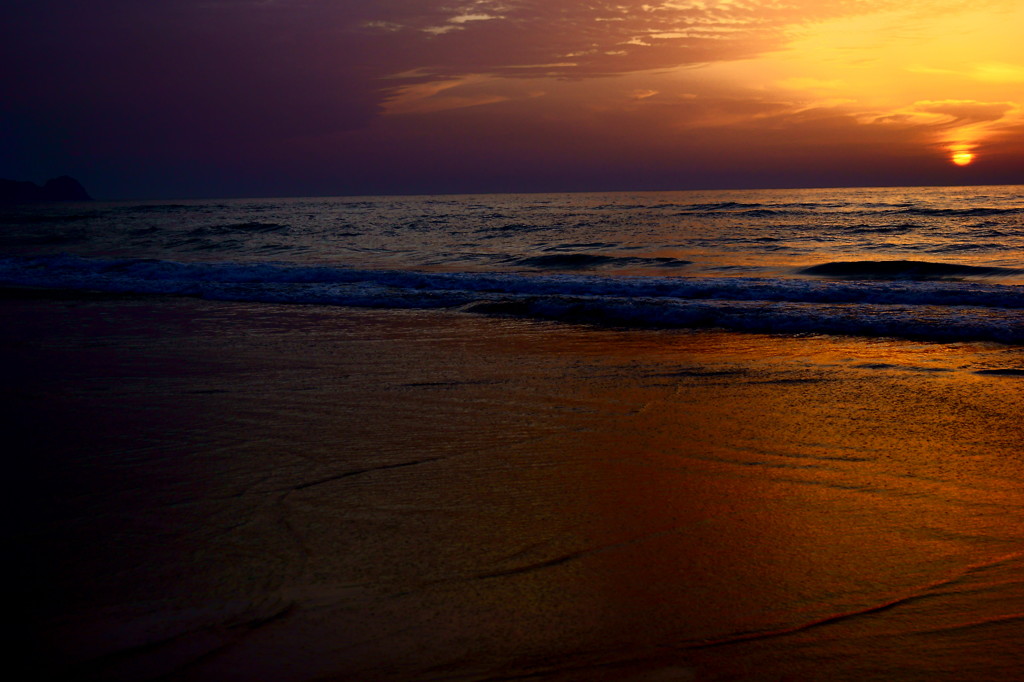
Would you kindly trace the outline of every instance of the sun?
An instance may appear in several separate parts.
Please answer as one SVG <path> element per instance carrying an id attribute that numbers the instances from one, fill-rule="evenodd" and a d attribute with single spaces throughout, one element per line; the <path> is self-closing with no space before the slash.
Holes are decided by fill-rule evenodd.
<path id="1" fill-rule="evenodd" d="M 959 151 L 955 151 L 951 153 L 951 159 L 953 163 L 959 166 L 965 166 L 971 164 L 974 160 L 975 156 L 976 155 L 969 151 Z"/>

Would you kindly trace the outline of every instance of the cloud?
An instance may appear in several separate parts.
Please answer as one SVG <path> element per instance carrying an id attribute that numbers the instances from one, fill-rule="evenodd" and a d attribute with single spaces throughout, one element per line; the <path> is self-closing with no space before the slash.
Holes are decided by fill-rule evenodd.
<path id="1" fill-rule="evenodd" d="M 1024 66 L 1002 63 L 983 63 L 975 66 L 971 74 L 975 78 L 980 81 L 991 83 L 1004 84 L 1019 84 L 1024 83 Z"/>
<path id="2" fill-rule="evenodd" d="M 449 110 L 493 104 L 510 100 L 513 96 L 528 97 L 533 95 L 524 92 L 510 93 L 508 88 L 503 88 L 500 92 L 495 91 L 492 80 L 476 75 L 470 75 L 459 78 L 410 84 L 394 88 L 382 106 L 384 115 L 426 114 Z"/>
<path id="3" fill-rule="evenodd" d="M 1002 156 L 1006 156 L 1006 149 L 1021 149 L 1021 134 L 1024 129 L 1024 110 L 1019 104 L 1012 102 L 984 102 L 972 100 L 952 100 L 920 101 L 896 111 L 880 115 L 859 117 L 860 122 L 870 128 L 888 128 L 919 139 L 921 146 L 956 153 L 973 152 L 984 147 L 988 156 L 1000 156 L 999 147 L 1003 148 Z"/>
<path id="4" fill-rule="evenodd" d="M 1010 102 L 980 102 L 972 100 L 944 100 L 940 101 L 918 101 L 913 106 L 913 111 L 928 114 L 936 114 L 947 117 L 950 125 L 967 125 L 986 122 L 993 122 L 1002 119 L 1006 114 L 1019 108 L 1017 104 Z"/>
<path id="5" fill-rule="evenodd" d="M 630 98 L 634 100 L 642 100 L 658 95 L 659 91 L 651 89 L 634 89 L 630 94 Z"/>
<path id="6" fill-rule="evenodd" d="M 973 127 L 996 123 L 1020 113 L 1022 106 L 1013 102 L 983 102 L 972 100 L 951 100 L 919 101 L 910 106 L 882 114 L 870 114 L 861 117 L 863 122 L 871 124 L 927 127 L 935 129 L 947 129 Z"/>
<path id="7" fill-rule="evenodd" d="M 1024 83 L 1024 66 L 999 62 L 987 62 L 972 65 L 968 68 L 962 69 L 943 68 L 920 65 L 914 65 L 907 68 L 910 72 L 928 75 L 955 76 L 974 80 L 985 83 L 1000 84 L 1013 84 Z"/>
<path id="8" fill-rule="evenodd" d="M 402 32 L 408 41 L 404 52 L 421 63 L 404 65 L 404 70 L 430 65 L 438 76 L 460 75 L 469 72 L 503 75 L 514 69 L 518 78 L 532 68 L 537 76 L 589 77 L 744 58 L 783 48 L 792 28 L 831 18 L 870 11 L 897 4 L 888 0 L 865 0 L 854 4 L 844 0 L 826 0 L 682 2 L 655 2 L 632 0 L 598 0 L 584 3 L 573 0 L 470 1 L 422 0 L 418 2 L 381 2 L 375 16 L 366 16 L 361 26 L 368 31 Z"/>

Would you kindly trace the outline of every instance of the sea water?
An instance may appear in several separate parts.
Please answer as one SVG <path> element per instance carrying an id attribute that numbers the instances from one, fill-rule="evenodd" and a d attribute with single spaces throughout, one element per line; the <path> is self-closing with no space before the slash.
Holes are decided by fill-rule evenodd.
<path id="1" fill-rule="evenodd" d="M 767 191 L 282 199 L 54 204 L 0 208 L 0 285 L 70 290 L 71 295 L 11 295 L 0 308 L 8 335 L 5 407 L 15 434 L 11 526 L 25 612 L 13 621 L 40 623 L 32 671 L 54 679 L 319 679 L 780 680 L 1009 680 L 1021 669 L 1021 351 L 1024 340 L 1024 186 Z M 78 297 L 88 290 L 132 295 Z M 182 297 L 239 301 L 226 306 Z"/>
<path id="2" fill-rule="evenodd" d="M 384 308 L 448 308 L 606 325 L 688 328 L 710 327 L 749 332 L 841 334 L 1024 344 L 1024 186 L 893 188 L 262 199 L 26 205 L 0 210 L 0 285 L 196 296 L 224 300 L 307 303 Z"/>

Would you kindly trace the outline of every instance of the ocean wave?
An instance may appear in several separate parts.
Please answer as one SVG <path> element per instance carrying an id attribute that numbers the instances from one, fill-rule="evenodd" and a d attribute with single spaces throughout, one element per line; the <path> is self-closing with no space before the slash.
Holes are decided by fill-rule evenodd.
<path id="1" fill-rule="evenodd" d="M 989 369 L 977 370 L 973 373 L 980 375 L 1014 377 L 1024 377 L 1024 369 L 1016 368 L 998 368 L 996 369 Z"/>
<path id="2" fill-rule="evenodd" d="M 488 225 L 477 230 L 478 232 L 489 233 L 495 233 L 499 236 L 504 233 L 524 233 L 551 229 L 551 225 L 537 224 L 531 224 L 520 222 L 507 222 L 500 225 Z"/>
<path id="3" fill-rule="evenodd" d="M 828 281 L 758 277 L 618 277 L 580 274 L 525 275 L 510 273 L 457 272 L 425 272 L 401 270 L 371 270 L 332 266 L 277 263 L 185 262 L 156 259 L 119 259 L 89 258 L 63 254 L 50 256 L 0 258 L 0 282 L 33 286 L 63 286 L 106 282 L 166 282 L 170 283 L 207 282 L 262 284 L 374 282 L 389 287 L 444 290 L 495 291 L 522 294 L 620 295 L 712 299 L 941 305 L 1024 308 L 1024 289 L 1018 286 L 960 281 L 908 280 Z M 918 261 L 860 261 L 831 263 L 806 269 L 802 272 L 833 266 L 891 264 L 898 266 Z M 1017 270 L 927 263 L 960 271 L 984 270 L 1013 273 Z"/>
<path id="4" fill-rule="evenodd" d="M 136 212 L 159 211 L 173 211 L 189 209 L 194 207 L 187 204 L 179 204 L 169 203 L 167 204 L 142 204 L 125 207 L 126 211 Z"/>
<path id="5" fill-rule="evenodd" d="M 686 206 L 682 206 L 676 216 L 712 216 L 722 215 L 751 218 L 781 216 L 805 215 L 812 212 L 823 210 L 823 207 L 801 204 L 769 204 L 726 202 L 719 204 L 697 204 Z"/>
<path id="6" fill-rule="evenodd" d="M 184 295 L 222 300 L 320 304 L 386 308 L 455 308 L 478 313 L 515 315 L 592 324 L 663 327 L 716 327 L 741 331 L 783 333 L 818 333 L 900 337 L 931 340 L 969 340 L 1024 344 L 1024 287 L 970 282 L 920 281 L 871 281 L 847 282 L 768 278 L 608 277 L 581 274 L 531 275 L 508 273 L 437 273 L 264 263 L 188 263 L 149 259 L 92 259 L 62 256 L 0 258 L 0 285 L 117 293 Z"/>
<path id="7" fill-rule="evenodd" d="M 1008 251 L 1015 250 L 1013 246 L 998 243 L 988 242 L 965 242 L 963 243 L 947 244 L 927 249 L 927 253 L 952 253 L 976 251 Z"/>
<path id="8" fill-rule="evenodd" d="M 756 209 L 763 208 L 765 204 L 759 203 L 748 203 L 729 201 L 721 202 L 693 204 L 681 206 L 690 211 L 708 211 L 735 210 Z"/>
<path id="9" fill-rule="evenodd" d="M 767 217 L 777 215 L 789 215 L 796 212 L 792 210 L 773 209 L 765 208 L 759 208 L 755 209 L 750 209 L 736 212 L 736 215 L 751 217 Z"/>
<path id="10" fill-rule="evenodd" d="M 88 237 L 87 232 L 78 228 L 65 231 L 50 231 L 40 234 L 12 234 L 0 233 L 0 240 L 5 246 L 14 245 L 26 247 L 55 246 L 65 247 L 71 244 L 85 242 Z"/>
<path id="11" fill-rule="evenodd" d="M 570 270 L 590 269 L 605 266 L 627 267 L 631 266 L 664 267 L 674 268 L 692 264 L 692 261 L 667 257 L 617 257 L 598 254 L 580 253 L 556 253 L 523 258 L 515 261 L 517 265 L 541 269 Z"/>
<path id="12" fill-rule="evenodd" d="M 992 228 L 990 224 L 983 223 L 971 226 L 979 231 L 972 234 L 972 237 L 979 238 L 993 238 L 1000 239 L 1008 237 L 1017 236 L 1009 232 L 1003 230 Z"/>
<path id="13" fill-rule="evenodd" d="M 920 229 L 920 226 L 910 223 L 905 223 L 894 225 L 872 225 L 864 224 L 846 228 L 845 231 L 857 234 L 905 234 Z"/>
<path id="14" fill-rule="evenodd" d="M 59 223 L 77 222 L 85 220 L 91 220 L 101 216 L 98 211 L 83 213 L 61 214 L 7 213 L 0 213 L 0 225 L 41 225 Z"/>
<path id="15" fill-rule="evenodd" d="M 195 234 L 225 234 L 237 232 L 252 233 L 264 233 L 290 230 L 290 225 L 280 223 L 270 222 L 249 221 L 247 222 L 200 227 L 192 231 Z"/>
<path id="16" fill-rule="evenodd" d="M 188 237 L 180 239 L 166 241 L 165 247 L 177 251 L 239 251 L 246 248 L 245 242 L 237 239 L 226 239 L 214 240 L 203 237 Z"/>
<path id="17" fill-rule="evenodd" d="M 915 206 L 908 206 L 891 211 L 891 213 L 902 214 L 932 216 L 952 216 L 965 217 L 994 216 L 1024 214 L 1024 208 L 1015 207 L 1005 208 L 990 207 L 954 208 L 934 208 Z"/>
<path id="18" fill-rule="evenodd" d="M 673 210 L 678 215 L 726 214 L 733 215 L 762 216 L 792 214 L 796 213 L 803 214 L 810 212 L 838 208 L 841 204 L 810 202 L 773 202 L 771 203 L 724 201 L 722 202 L 696 203 L 621 204 L 609 204 L 596 206 L 594 210 L 631 211 L 637 210 L 658 211 Z"/>
<path id="19" fill-rule="evenodd" d="M 834 305 L 732 301 L 677 301 L 654 299 L 550 296 L 476 302 L 467 305 L 462 309 L 470 312 L 517 316 L 607 326 L 669 328 L 716 328 L 754 333 L 821 334 L 903 338 L 928 341 L 982 341 L 1024 345 L 1024 313 L 1005 311 L 999 314 L 962 309 L 951 315 L 936 316 L 925 314 L 915 306 Z"/>
<path id="20" fill-rule="evenodd" d="M 897 260 L 893 261 L 836 261 L 813 266 L 799 270 L 801 274 L 849 279 L 900 280 L 955 280 L 967 278 L 1009 277 L 1024 274 L 1024 269 L 964 265 L 911 260 Z M 971 248 L 967 245 L 958 248 Z"/>

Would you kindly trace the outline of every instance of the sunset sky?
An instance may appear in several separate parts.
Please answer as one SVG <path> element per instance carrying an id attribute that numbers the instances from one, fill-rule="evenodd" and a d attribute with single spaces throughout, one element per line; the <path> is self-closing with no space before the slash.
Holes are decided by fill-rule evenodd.
<path id="1" fill-rule="evenodd" d="M 115 198 L 844 186 L 1024 183 L 1024 2 L 1015 0 L 315 0 L 6 0 L 0 12 L 0 177 L 39 180 L 66 173 L 76 176 L 97 196 Z"/>

